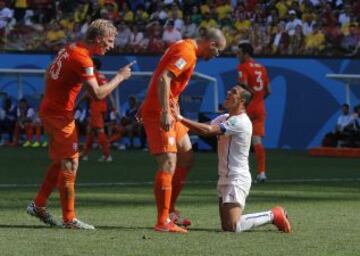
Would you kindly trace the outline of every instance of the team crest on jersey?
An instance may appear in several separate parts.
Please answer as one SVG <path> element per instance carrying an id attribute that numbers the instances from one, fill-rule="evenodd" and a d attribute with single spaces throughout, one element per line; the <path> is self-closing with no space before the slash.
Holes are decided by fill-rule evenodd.
<path id="1" fill-rule="evenodd" d="M 173 137 L 169 137 L 168 140 L 168 142 L 170 145 L 174 145 L 175 143 L 175 138 Z"/>
<path id="2" fill-rule="evenodd" d="M 228 121 L 231 126 L 236 126 L 238 122 L 239 121 L 235 118 L 230 118 Z"/>
<path id="3" fill-rule="evenodd" d="M 240 72 L 239 70 L 238 74 L 239 78 L 242 78 L 243 75 L 241 70 Z"/>
<path id="4" fill-rule="evenodd" d="M 186 63 L 186 61 L 182 58 L 180 58 L 176 61 L 175 66 L 180 70 L 181 70 L 185 67 Z"/>
<path id="5" fill-rule="evenodd" d="M 86 75 L 90 76 L 94 75 L 94 68 L 92 67 L 89 67 L 85 68 L 85 71 Z"/>

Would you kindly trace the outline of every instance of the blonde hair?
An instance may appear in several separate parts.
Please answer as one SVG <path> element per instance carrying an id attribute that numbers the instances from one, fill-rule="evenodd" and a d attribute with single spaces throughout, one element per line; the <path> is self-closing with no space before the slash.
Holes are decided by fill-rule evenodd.
<path id="1" fill-rule="evenodd" d="M 97 19 L 92 22 L 89 26 L 85 36 L 85 40 L 88 42 L 92 42 L 98 37 L 103 37 L 109 35 L 117 35 L 117 30 L 115 26 L 113 25 L 111 21 L 103 19 Z"/>

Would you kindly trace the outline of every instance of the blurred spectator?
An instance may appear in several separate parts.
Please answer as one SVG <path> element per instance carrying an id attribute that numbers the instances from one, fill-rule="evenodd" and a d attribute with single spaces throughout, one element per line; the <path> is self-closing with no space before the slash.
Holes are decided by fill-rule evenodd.
<path id="1" fill-rule="evenodd" d="M 295 33 L 294 36 L 291 37 L 289 42 L 288 53 L 291 55 L 301 55 L 303 52 L 305 38 L 304 36 L 302 27 L 299 25 L 297 25 L 295 29 Z"/>
<path id="2" fill-rule="evenodd" d="M 202 16 L 199 10 L 198 6 L 194 5 L 192 8 L 191 17 L 191 22 L 197 25 L 199 25 L 200 24 L 202 20 Z"/>
<path id="3" fill-rule="evenodd" d="M 341 114 L 338 118 L 337 121 L 335 128 L 335 133 L 338 133 L 343 131 L 345 127 L 351 123 L 353 119 L 353 117 L 350 113 L 349 104 L 343 104 L 341 108 L 342 113 Z"/>
<path id="4" fill-rule="evenodd" d="M 46 37 L 44 42 L 44 46 L 48 49 L 50 50 L 54 50 L 54 51 L 59 49 L 64 45 L 66 41 L 66 37 L 65 30 L 61 28 L 61 27 L 58 22 L 54 22 L 48 25 L 48 32 L 46 33 Z"/>
<path id="5" fill-rule="evenodd" d="M 220 0 L 216 8 L 217 16 L 220 21 L 220 22 L 228 16 L 228 14 L 231 14 L 233 10 L 231 6 L 228 2 L 229 1 L 224 0 Z"/>
<path id="6" fill-rule="evenodd" d="M 304 21 L 302 27 L 303 32 L 304 36 L 306 36 L 311 33 L 313 32 L 313 27 L 316 22 L 315 23 L 314 16 L 310 14 L 308 15 L 304 15 L 303 17 Z"/>
<path id="7" fill-rule="evenodd" d="M 132 32 L 129 28 L 124 22 L 120 22 L 117 27 L 118 29 L 118 33 L 115 39 L 115 46 L 116 46 L 118 51 L 120 52 L 125 51 L 130 41 L 130 37 L 132 33 Z"/>
<path id="8" fill-rule="evenodd" d="M 18 145 L 20 141 L 20 136 L 21 132 L 24 132 L 26 140 L 23 145 L 23 147 L 28 147 L 32 145 L 33 133 L 33 127 L 32 125 L 35 117 L 35 113 L 34 109 L 30 106 L 29 105 L 26 99 L 22 98 L 19 102 L 19 104 L 17 110 L 17 120 L 15 125 L 14 134 L 14 140 L 13 145 Z"/>
<path id="9" fill-rule="evenodd" d="M 144 37 L 144 35 L 143 31 L 139 28 L 141 26 L 134 24 L 131 29 L 131 31 L 129 39 L 129 44 L 128 44 L 130 48 L 134 53 L 139 52 L 140 46 L 141 43 Z"/>
<path id="10" fill-rule="evenodd" d="M 276 8 L 278 12 L 279 16 L 280 19 L 282 20 L 286 18 L 288 11 L 288 5 L 286 1 L 284 0 L 278 0 L 276 4 L 275 5 Z"/>
<path id="11" fill-rule="evenodd" d="M 349 53 L 353 52 L 356 48 L 358 44 L 359 41 L 360 43 L 360 36 L 359 27 L 358 27 L 354 24 L 352 24 L 350 25 L 349 34 L 347 35 L 342 39 L 341 46 L 345 52 Z"/>
<path id="12" fill-rule="evenodd" d="M 162 30 L 160 24 L 156 24 L 154 28 L 151 34 L 150 33 L 149 41 L 147 47 L 147 51 L 151 53 L 159 53 L 163 52 L 166 47 L 165 43 L 162 39 Z"/>
<path id="13" fill-rule="evenodd" d="M 343 26 L 348 23 L 350 23 L 351 10 L 351 6 L 350 4 L 346 4 L 344 9 L 340 12 L 340 14 L 338 18 L 338 22 Z"/>
<path id="14" fill-rule="evenodd" d="M 122 3 L 122 7 L 119 14 L 122 18 L 123 16 L 123 21 L 124 21 L 129 24 L 131 24 L 134 20 L 134 14 L 130 8 L 129 4 L 125 1 Z"/>
<path id="15" fill-rule="evenodd" d="M 295 29 L 298 25 L 299 26 L 302 28 L 302 21 L 296 17 L 296 11 L 294 10 L 290 10 L 289 13 L 289 20 L 286 24 L 285 29 L 288 33 L 289 36 L 291 37 L 295 35 Z"/>
<path id="16" fill-rule="evenodd" d="M 15 0 L 14 3 L 14 18 L 15 18 L 17 23 L 22 23 L 25 15 L 26 10 L 28 7 L 28 1 L 26 0 Z"/>
<path id="17" fill-rule="evenodd" d="M 9 23 L 11 20 L 13 15 L 12 11 L 8 8 L 7 9 L 5 0 L 0 0 L 0 45 L 1 47 L 4 43 L 5 45 L 6 35 L 6 28 Z"/>
<path id="18" fill-rule="evenodd" d="M 305 45 L 304 49 L 306 54 L 317 54 L 323 50 L 325 46 L 325 36 L 320 29 L 320 28 L 316 23 L 313 27 L 313 32 L 309 34 L 305 37 Z"/>
<path id="19" fill-rule="evenodd" d="M 277 25 L 276 30 L 276 31 L 273 35 L 271 41 L 272 53 L 275 54 L 283 54 L 287 53 L 288 46 L 289 42 L 289 38 L 288 34 L 285 29 L 285 24 L 281 22 Z"/>
<path id="20" fill-rule="evenodd" d="M 174 27 L 174 21 L 169 19 L 165 25 L 165 28 L 162 36 L 162 40 L 164 41 L 167 46 L 177 41 L 182 39 L 181 33 L 177 30 Z"/>
<path id="21" fill-rule="evenodd" d="M 146 139 L 143 127 L 142 126 L 136 119 L 136 114 L 138 111 L 139 104 L 134 96 L 130 96 L 128 99 L 128 107 L 125 112 L 125 114 L 122 118 L 121 120 L 121 124 L 124 128 L 123 132 L 123 136 L 127 136 L 129 138 L 130 144 L 130 148 L 134 148 L 134 139 L 137 135 L 140 139 L 141 144 L 141 148 L 145 148 Z"/>
<path id="22" fill-rule="evenodd" d="M 84 23 L 87 18 L 89 10 L 89 3 L 81 2 L 79 2 L 74 13 L 74 21 L 77 23 Z"/>
<path id="23" fill-rule="evenodd" d="M 244 12 L 242 12 L 237 15 L 236 20 L 234 26 L 238 31 L 244 30 L 244 29 L 248 30 L 250 28 L 251 24 L 250 20 L 246 17 L 246 13 Z"/>
<path id="24" fill-rule="evenodd" d="M 184 38 L 195 38 L 197 34 L 197 27 L 195 23 L 191 21 L 191 17 L 189 16 L 185 16 L 184 19 L 184 26 L 183 26 L 181 31 L 183 39 Z"/>
<path id="25" fill-rule="evenodd" d="M 13 134 L 15 127 L 16 120 L 17 114 L 17 108 L 15 104 L 13 104 L 11 99 L 7 94 L 1 93 L 1 96 L 3 96 L 3 101 L 2 99 L 3 105 L 1 109 L 0 107 L 0 140 L 1 144 L 13 144 Z M 8 133 L 8 141 L 4 141 L 2 137 L 3 133 Z"/>
<path id="26" fill-rule="evenodd" d="M 142 5 L 138 5 L 136 8 L 135 17 L 136 23 L 139 25 L 143 25 L 147 23 L 149 19 L 149 17 L 148 13 L 144 10 L 144 6 Z"/>
<path id="27" fill-rule="evenodd" d="M 199 26 L 204 28 L 217 27 L 218 25 L 215 19 L 212 18 L 210 12 L 206 12 L 204 15 L 203 19 L 200 24 Z"/>

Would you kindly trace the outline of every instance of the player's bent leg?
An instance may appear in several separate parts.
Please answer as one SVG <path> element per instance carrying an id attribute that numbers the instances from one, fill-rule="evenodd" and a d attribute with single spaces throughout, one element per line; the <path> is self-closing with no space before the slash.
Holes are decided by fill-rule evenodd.
<path id="1" fill-rule="evenodd" d="M 26 210 L 28 214 L 39 219 L 41 221 L 51 226 L 58 226 L 60 225 L 56 219 L 47 211 L 46 204 L 48 199 L 53 190 L 56 185 L 60 169 L 60 161 L 54 161 L 49 167 L 46 174 L 45 178 L 33 202 L 29 203 Z"/>
<path id="2" fill-rule="evenodd" d="M 236 232 L 237 228 L 237 223 L 242 213 L 242 210 L 239 203 L 223 203 L 221 198 L 219 198 L 219 209 L 222 227 L 223 231 Z"/>
<path id="3" fill-rule="evenodd" d="M 237 223 L 236 230 L 238 233 L 250 230 L 264 225 L 273 223 L 273 216 L 272 211 L 264 211 L 266 212 L 261 212 L 243 215 L 240 218 Z"/>
<path id="4" fill-rule="evenodd" d="M 62 226 L 60 224 L 48 211 L 46 207 L 40 207 L 36 206 L 34 202 L 32 202 L 27 206 L 26 213 L 30 215 L 37 218 L 44 223 L 53 227 L 59 226 L 58 227 Z"/>

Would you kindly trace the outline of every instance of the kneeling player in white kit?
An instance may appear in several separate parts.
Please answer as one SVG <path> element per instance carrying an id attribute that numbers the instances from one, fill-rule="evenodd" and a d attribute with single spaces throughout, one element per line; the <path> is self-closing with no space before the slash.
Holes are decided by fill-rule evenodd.
<path id="1" fill-rule="evenodd" d="M 218 136 L 218 170 L 219 178 L 217 187 L 219 199 L 219 209 L 221 222 L 223 231 L 240 232 L 246 231 L 266 224 L 274 224 L 279 230 L 287 233 L 291 233 L 291 226 L 286 213 L 284 209 L 279 206 L 275 207 L 268 211 L 242 215 L 245 205 L 246 197 L 248 196 L 251 185 L 251 176 L 249 170 L 248 158 L 251 143 L 252 129 L 252 125 L 245 109 L 251 98 L 251 93 L 245 89 L 240 85 L 236 85 L 227 92 L 227 97 L 224 102 L 224 107 L 228 110 L 228 114 L 221 115 L 211 121 L 210 125 L 196 122 L 183 117 L 174 109 L 178 121 L 180 121 L 192 130 L 203 135 L 212 136 Z"/>

